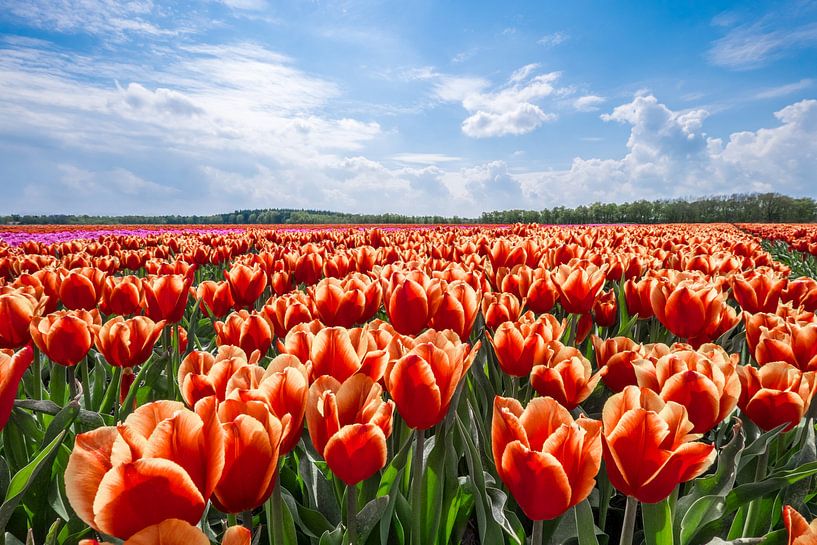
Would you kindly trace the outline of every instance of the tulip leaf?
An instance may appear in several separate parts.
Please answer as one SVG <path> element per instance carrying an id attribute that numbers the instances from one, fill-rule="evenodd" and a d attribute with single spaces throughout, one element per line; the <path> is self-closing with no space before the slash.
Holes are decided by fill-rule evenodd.
<path id="1" fill-rule="evenodd" d="M 641 503 L 642 518 L 644 529 L 644 539 L 646 545 L 673 545 L 672 516 L 669 500 L 665 499 L 656 503 Z"/>
<path id="2" fill-rule="evenodd" d="M 594 522 L 594 518 L 592 508 L 590 505 L 589 500 L 585 499 L 574 507 L 575 518 L 578 534 L 579 545 L 598 545 L 598 541 L 596 537 L 596 533 L 597 529 Z"/>
<path id="3" fill-rule="evenodd" d="M 387 508 L 390 502 L 388 496 L 380 496 L 368 502 L 355 516 L 355 522 L 359 543 L 365 543 L 370 533 L 381 519 Z"/>
<path id="4" fill-rule="evenodd" d="M 343 528 L 339 527 L 334 530 L 330 532 L 324 532 L 319 541 L 319 545 L 343 545 Z"/>
<path id="5" fill-rule="evenodd" d="M 467 477 L 462 476 L 457 479 L 457 485 L 455 495 L 451 498 L 442 529 L 442 542 L 446 543 L 455 542 L 461 542 L 461 535 L 475 501 L 476 490 Z"/>
<path id="6" fill-rule="evenodd" d="M 314 538 L 318 538 L 326 532 L 334 530 L 336 525 L 331 524 L 321 512 L 315 510 L 299 504 L 287 489 L 282 489 L 282 497 L 292 518 L 295 525 L 303 531 L 305 535 Z"/>
<path id="7" fill-rule="evenodd" d="M 447 441 L 443 440 L 435 440 L 424 466 L 423 483 L 423 497 L 424 503 L 422 517 L 423 526 L 422 531 L 423 535 L 417 539 L 416 543 L 433 543 L 437 534 L 441 517 L 441 511 L 445 482 L 445 463 L 447 451 L 446 446 Z M 439 433 L 433 437 L 439 439 L 442 435 Z M 416 539 L 412 535 L 412 540 Z"/>
<path id="8" fill-rule="evenodd" d="M 25 493 L 34 481 L 39 473 L 43 468 L 50 467 L 60 445 L 68 432 L 62 431 L 44 448 L 39 453 L 30 463 L 17 472 L 11 480 L 2 505 L 0 505 L 0 531 L 4 531 L 7 524 L 16 508 L 22 499 Z"/>
<path id="9" fill-rule="evenodd" d="M 6 492 L 10 483 L 10 471 L 7 463 L 4 457 L 0 456 L 0 497 L 5 497 Z"/>
<path id="10" fill-rule="evenodd" d="M 305 455 L 300 460 L 300 473 L 304 480 L 307 490 L 307 494 L 311 506 L 319 512 L 323 514 L 333 527 L 338 525 L 341 521 L 342 517 L 341 511 L 335 494 L 332 486 L 324 475 L 316 465 L 316 460 L 313 455 L 308 449 L 304 449 Z"/>
<path id="11" fill-rule="evenodd" d="M 756 458 L 766 452 L 771 442 L 780 434 L 787 424 L 783 424 L 773 429 L 762 434 L 747 445 L 742 454 L 738 469 L 740 471 L 744 469 L 750 461 Z"/>

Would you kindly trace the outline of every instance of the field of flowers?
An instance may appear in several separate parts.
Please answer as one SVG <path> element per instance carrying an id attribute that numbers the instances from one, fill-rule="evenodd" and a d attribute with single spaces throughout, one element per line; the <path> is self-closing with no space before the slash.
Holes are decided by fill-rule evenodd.
<path id="1" fill-rule="evenodd" d="M 9 544 L 127 543 L 135 544 L 476 544 L 817 544 L 817 404 L 810 404 L 817 390 L 817 225 L 689 225 L 244 228 L 237 226 L 121 227 L 0 227 L 0 539 Z"/>

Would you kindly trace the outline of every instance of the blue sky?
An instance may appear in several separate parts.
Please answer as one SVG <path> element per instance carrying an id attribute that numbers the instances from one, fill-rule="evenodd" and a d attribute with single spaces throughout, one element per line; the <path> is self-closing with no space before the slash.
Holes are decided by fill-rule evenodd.
<path id="1" fill-rule="evenodd" d="M 0 213 L 205 214 L 243 208 L 290 207 L 362 212 L 477 215 L 483 211 L 510 208 L 539 209 L 558 205 L 769 190 L 817 198 L 817 2 L 433 2 L 206 0 L 187 2 L 88 0 L 0 0 L 0 187 L 4 188 Z"/>

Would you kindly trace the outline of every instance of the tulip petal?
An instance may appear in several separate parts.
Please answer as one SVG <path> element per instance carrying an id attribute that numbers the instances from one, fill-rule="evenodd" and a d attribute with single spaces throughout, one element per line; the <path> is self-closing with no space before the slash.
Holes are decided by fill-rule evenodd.
<path id="1" fill-rule="evenodd" d="M 557 459 L 550 454 L 538 452 L 528 449 L 520 441 L 513 441 L 504 451 L 501 464 L 505 482 L 514 498 L 528 517 L 533 520 L 551 520 L 561 515 L 569 508 L 572 492 L 566 473 Z"/>
<path id="2" fill-rule="evenodd" d="M 203 532 L 196 527 L 185 521 L 177 519 L 168 519 L 158 524 L 147 527 L 139 531 L 127 540 L 124 545 L 209 545 L 209 541 Z"/>
<path id="3" fill-rule="evenodd" d="M 428 429 L 439 422 L 442 401 L 440 389 L 437 385 L 434 372 L 426 360 L 411 352 L 396 362 L 389 374 L 389 391 L 397 406 L 399 413 L 410 427 L 416 429 Z"/>
<path id="4" fill-rule="evenodd" d="M 103 427 L 86 433 L 81 434 L 76 437 L 74 448 L 69 458 L 64 477 L 67 497 L 73 509 L 81 519 L 96 529 L 95 519 L 93 506 L 99 485 L 105 475 L 112 468 L 110 460 L 113 444 L 118 435 L 116 427 Z"/>
<path id="5" fill-rule="evenodd" d="M 385 466 L 387 459 L 387 451 L 386 438 L 381 428 L 374 424 L 354 424 L 344 427 L 329 440 L 324 451 L 324 456 L 328 465 L 335 475 L 348 485 L 353 485 L 370 477 Z"/>

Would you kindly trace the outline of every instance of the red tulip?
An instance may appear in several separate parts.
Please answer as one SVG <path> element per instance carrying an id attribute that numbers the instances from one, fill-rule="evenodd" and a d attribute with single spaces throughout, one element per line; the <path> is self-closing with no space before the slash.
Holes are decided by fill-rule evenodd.
<path id="1" fill-rule="evenodd" d="M 508 321 L 513 322 L 517 321 L 520 317 L 522 305 L 518 299 L 513 294 L 507 293 L 493 293 L 489 292 L 484 294 L 481 305 L 486 329 L 495 330 L 501 324 Z"/>
<path id="2" fill-rule="evenodd" d="M 388 280 L 384 280 L 384 303 L 386 312 L 395 330 L 402 334 L 409 335 L 416 335 L 426 327 L 431 319 L 436 313 L 443 299 L 443 290 L 442 281 L 431 278 L 421 271 L 415 270 L 406 273 L 395 271 Z"/>
<path id="3" fill-rule="evenodd" d="M 271 297 L 260 311 L 273 326 L 275 336 L 280 338 L 286 336 L 288 332 L 298 324 L 311 322 L 318 314 L 315 303 L 309 295 L 299 290 L 276 297 Z"/>
<path id="4" fill-rule="evenodd" d="M 180 322 L 184 314 L 189 296 L 189 290 L 194 279 L 195 267 L 190 267 L 185 274 L 167 274 L 159 276 L 150 276 L 144 280 L 144 300 L 147 316 L 156 321 L 165 320 L 170 323 L 176 323 Z"/>
<path id="5" fill-rule="evenodd" d="M 150 318 L 143 316 L 137 316 L 126 320 L 119 315 L 104 324 L 95 334 L 95 346 L 110 365 L 121 367 L 131 367 L 145 363 L 150 356 L 165 324 L 165 320 L 155 323 Z"/>
<path id="6" fill-rule="evenodd" d="M 590 396 L 601 377 L 598 373 L 593 375 L 590 363 L 577 348 L 563 345 L 560 341 L 552 341 L 547 346 L 544 352 L 542 362 L 534 365 L 531 371 L 530 378 L 531 385 L 541 396 L 549 396 L 568 409 L 573 409 Z"/>
<path id="7" fill-rule="evenodd" d="M 262 358 L 267 353 L 272 343 L 272 330 L 268 321 L 260 314 L 254 311 L 251 313 L 246 310 L 240 310 L 230 314 L 224 322 L 220 321 L 215 322 L 216 340 L 218 346 L 227 345 L 239 346 L 245 353 L 250 354 L 257 350 L 261 353 Z"/>
<path id="8" fill-rule="evenodd" d="M 33 352 L 32 347 L 28 346 L 15 353 L 10 350 L 4 349 L 0 350 L 0 431 L 4 428 L 9 418 L 13 408 L 13 403 L 16 398 L 20 382 L 25 372 L 33 360 Z"/>
<path id="9" fill-rule="evenodd" d="M 761 428 L 768 431 L 782 424 L 787 424 L 787 431 L 795 427 L 806 413 L 817 389 L 817 375 L 814 371 L 802 372 L 796 367 L 784 362 L 770 362 L 758 369 L 751 366 L 738 366 L 737 372 L 742 386 L 738 403 L 741 410 L 756 424 Z"/>
<path id="10" fill-rule="evenodd" d="M 143 304 L 144 290 L 141 278 L 132 275 L 121 277 L 108 276 L 105 280 L 99 307 L 102 312 L 107 315 L 111 314 L 118 315 L 128 315 L 140 312 Z"/>
<path id="11" fill-rule="evenodd" d="M 793 365 L 803 371 L 817 371 L 817 323 L 812 323 L 801 325 L 794 323 L 785 323 L 770 330 L 761 327 L 761 333 L 755 349 L 755 358 L 761 366 L 769 362 L 778 361 L 784 361 Z"/>
<path id="12" fill-rule="evenodd" d="M 517 322 L 503 322 L 496 330 L 493 336 L 487 332 L 488 338 L 494 349 L 500 368 L 506 373 L 512 376 L 528 376 L 536 363 L 544 360 L 548 343 L 559 338 L 564 331 L 564 322 L 560 323 L 555 317 L 549 314 L 542 315 L 538 320 L 533 320 L 533 313 L 528 313 Z"/>
<path id="13" fill-rule="evenodd" d="M 733 308 L 727 304 L 725 296 L 718 288 L 711 284 L 682 283 L 674 287 L 668 283 L 660 283 L 655 285 L 651 293 L 652 306 L 656 317 L 670 332 L 689 341 L 694 346 L 713 341 L 730 329 L 740 320 Z"/>
<path id="14" fill-rule="evenodd" d="M 751 313 L 764 312 L 775 312 L 779 303 L 782 290 L 787 286 L 788 278 L 780 276 L 773 271 L 760 272 L 756 269 L 750 273 L 734 275 L 731 279 L 732 293 L 742 309 Z"/>
<path id="15" fill-rule="evenodd" d="M 566 312 L 573 314 L 586 314 L 590 312 L 597 297 L 602 291 L 606 278 L 606 267 L 600 268 L 592 264 L 583 264 L 579 262 L 573 265 L 560 265 L 553 276 L 554 283 L 559 296 L 559 300 Z"/>
<path id="16" fill-rule="evenodd" d="M 66 308 L 73 310 L 79 309 L 90 310 L 96 307 L 101 296 L 107 273 L 93 267 L 83 267 L 70 270 L 61 280 L 59 290 L 60 298 Z"/>
<path id="17" fill-rule="evenodd" d="M 187 355 L 181 363 L 177 378 L 182 397 L 187 404 L 192 407 L 201 399 L 214 395 L 219 402 L 225 400 L 228 381 L 238 370 L 249 363 L 245 352 L 237 346 L 225 345 L 219 347 L 218 354 L 214 356 L 208 352 L 194 351 Z M 252 362 L 257 361 L 257 356 Z"/>
<path id="18" fill-rule="evenodd" d="M 0 292 L 0 349 L 5 348 L 17 349 L 21 347 L 30 341 L 30 324 L 37 308 L 38 302 L 34 296 L 32 288 L 20 288 L 16 289 L 9 289 L 4 292 Z"/>
<path id="19" fill-rule="evenodd" d="M 356 324 L 363 323 L 372 318 L 380 307 L 382 296 L 382 289 L 380 283 L 361 273 L 352 273 L 341 280 L 336 278 L 323 278 L 311 293 L 318 316 L 323 323 L 330 326 L 352 327 Z"/>
<path id="20" fill-rule="evenodd" d="M 241 309 L 252 308 L 257 300 L 260 298 L 267 284 L 267 277 L 265 272 L 261 267 L 257 265 L 250 267 L 241 263 L 235 263 L 229 271 L 224 272 L 225 279 L 228 284 L 234 303 L 236 309 Z"/>
<path id="21" fill-rule="evenodd" d="M 196 288 L 195 296 L 197 300 L 201 300 L 200 307 L 202 312 L 205 313 L 209 310 L 210 313 L 217 318 L 221 318 L 227 315 L 233 307 L 234 302 L 229 283 L 225 281 L 217 282 L 208 280 L 200 283 Z"/>
<path id="22" fill-rule="evenodd" d="M 96 309 L 89 312 L 85 310 L 67 311 L 58 311 L 43 317 L 34 317 L 30 326 L 30 332 L 32 339 L 39 349 L 51 360 L 61 365 L 68 366 L 75 366 L 86 356 L 93 343 L 94 334 L 101 326 L 101 321 L 98 313 Z"/>

